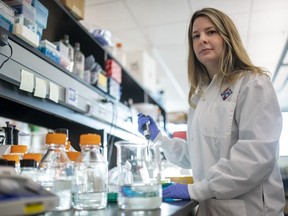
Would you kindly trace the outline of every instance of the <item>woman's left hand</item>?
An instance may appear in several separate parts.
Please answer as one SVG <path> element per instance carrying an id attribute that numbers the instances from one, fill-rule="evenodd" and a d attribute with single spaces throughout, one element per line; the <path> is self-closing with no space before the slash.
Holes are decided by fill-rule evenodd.
<path id="1" fill-rule="evenodd" d="M 189 195 L 188 189 L 188 185 L 186 184 L 181 184 L 177 183 L 172 185 L 167 187 L 168 188 L 163 189 L 162 196 L 163 194 L 163 198 L 174 198 L 178 199 L 189 200 L 191 199 Z"/>

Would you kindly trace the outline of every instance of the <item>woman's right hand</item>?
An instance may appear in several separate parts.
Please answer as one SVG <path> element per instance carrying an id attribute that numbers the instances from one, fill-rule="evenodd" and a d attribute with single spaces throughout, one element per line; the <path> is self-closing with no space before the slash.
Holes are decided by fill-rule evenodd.
<path id="1" fill-rule="evenodd" d="M 155 122 L 151 117 L 152 116 L 147 115 L 147 116 L 142 113 L 139 113 L 138 116 L 138 130 L 143 136 L 144 134 L 144 129 L 143 125 L 144 127 L 148 121 L 149 123 L 149 124 L 150 140 L 154 141 L 160 131 L 157 126 Z"/>

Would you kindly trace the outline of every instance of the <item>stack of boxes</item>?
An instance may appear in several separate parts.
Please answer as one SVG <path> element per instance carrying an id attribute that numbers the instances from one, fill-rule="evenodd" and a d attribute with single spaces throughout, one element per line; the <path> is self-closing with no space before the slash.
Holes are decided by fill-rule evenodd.
<path id="1" fill-rule="evenodd" d="M 24 40 L 29 44 L 34 47 L 38 47 L 40 41 L 42 36 L 42 31 L 46 28 L 47 24 L 48 14 L 48 9 L 43 6 L 38 0 L 2 0 L 16 13 L 13 21 L 10 16 L 11 25 L 14 27 L 8 29 L 10 32 L 13 28 L 12 33 Z M 8 9 L 5 13 L 7 14 Z"/>
<path id="2" fill-rule="evenodd" d="M 82 20 L 84 19 L 85 5 L 85 0 L 60 0 L 60 1 L 71 13 L 77 20 Z"/>
<path id="3" fill-rule="evenodd" d="M 12 32 L 13 28 L 14 20 L 14 16 L 15 10 L 10 7 L 6 4 L 0 0 L 0 26 L 2 27 L 8 31 Z"/>
<path id="4" fill-rule="evenodd" d="M 41 40 L 43 30 L 46 29 L 47 25 L 49 10 L 38 0 L 0 0 L 0 26 L 11 32 L 32 46 L 39 49 L 41 52 L 53 61 L 67 68 L 69 61 L 64 61 L 61 57 L 59 50 L 64 51 L 64 55 L 69 51 L 65 49 L 64 45 L 61 41 L 53 43 L 47 40 Z M 121 66 L 113 59 L 108 59 L 105 63 L 106 72 L 99 72 L 96 86 L 104 92 L 108 94 L 117 100 L 120 100 L 121 94 L 122 72 Z M 83 18 L 84 10 L 84 1 L 79 2 L 74 0 L 60 0 L 66 7 L 70 8 L 76 18 L 80 20 Z M 77 14 L 75 11 L 76 6 L 82 9 Z"/>
<path id="5" fill-rule="evenodd" d="M 42 37 L 43 30 L 46 29 L 47 25 L 48 13 L 49 13 L 47 8 L 43 6 L 44 5 L 40 3 L 39 0 L 33 0 L 32 3 L 32 7 L 33 5 L 36 11 L 36 32 L 39 37 L 40 41 Z"/>
<path id="6" fill-rule="evenodd" d="M 113 97 L 117 100 L 120 100 L 121 94 L 122 73 L 122 71 L 121 67 L 114 59 L 107 59 L 105 63 L 106 74 L 108 78 L 108 94 Z"/>
<path id="7" fill-rule="evenodd" d="M 56 45 L 52 43 L 47 40 L 42 40 L 40 43 L 38 48 L 42 53 L 53 61 L 59 64 L 60 62 L 60 53 L 57 49 L 57 47 Z"/>

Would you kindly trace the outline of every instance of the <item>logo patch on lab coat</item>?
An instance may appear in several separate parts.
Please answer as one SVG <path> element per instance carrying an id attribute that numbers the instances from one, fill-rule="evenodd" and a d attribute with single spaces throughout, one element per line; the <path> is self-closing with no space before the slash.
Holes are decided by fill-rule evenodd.
<path id="1" fill-rule="evenodd" d="M 221 94 L 221 96 L 224 101 L 232 94 L 233 94 L 233 92 L 230 88 L 231 87 L 226 88 Z"/>

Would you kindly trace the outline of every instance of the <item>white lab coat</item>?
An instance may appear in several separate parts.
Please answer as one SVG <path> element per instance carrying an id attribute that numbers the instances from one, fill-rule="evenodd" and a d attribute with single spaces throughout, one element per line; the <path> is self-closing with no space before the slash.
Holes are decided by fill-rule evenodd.
<path id="1" fill-rule="evenodd" d="M 187 129 L 187 142 L 178 138 L 171 139 L 161 134 L 157 136 L 155 141 L 160 141 L 166 157 L 171 162 L 184 168 L 192 168 L 195 183 L 188 186 L 190 197 L 199 202 L 198 216 L 282 216 L 285 202 L 283 184 L 278 166 L 279 148 L 279 139 L 282 127 L 282 117 L 276 94 L 271 82 L 266 76 L 247 73 L 229 88 L 234 92 L 226 100 L 222 99 L 218 82 L 215 75 L 209 86 L 205 88 L 204 94 L 195 101 L 197 105 L 196 109 L 190 108 Z"/>

